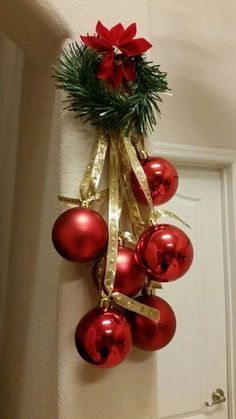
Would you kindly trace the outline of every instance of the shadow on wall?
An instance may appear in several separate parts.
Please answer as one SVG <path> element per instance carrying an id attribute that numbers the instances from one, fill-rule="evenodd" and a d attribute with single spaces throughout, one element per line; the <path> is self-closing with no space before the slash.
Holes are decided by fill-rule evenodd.
<path id="1" fill-rule="evenodd" d="M 60 29 L 52 25 L 41 15 L 37 13 L 37 7 L 32 8 L 23 1 L 0 4 L 0 21 L 2 29 L 10 38 L 22 48 L 24 56 L 22 84 L 18 91 L 21 98 L 18 132 L 10 137 L 6 129 L 0 141 L 16 141 L 15 169 L 15 178 L 12 194 L 13 204 L 10 237 L 8 265 L 6 274 L 7 280 L 7 295 L 5 308 L 2 356 L 1 409 L 1 417 L 5 419 L 34 418 L 44 417 L 57 418 L 57 355 L 57 331 L 55 327 L 57 320 L 57 278 L 59 261 L 52 248 L 50 239 L 51 227 L 57 212 L 56 196 L 59 189 L 59 173 L 58 169 L 59 155 L 59 122 L 55 116 L 55 90 L 51 77 L 51 64 L 56 61 L 66 29 L 62 23 Z M 7 102 L 14 92 L 5 92 L 5 97 L 1 99 Z M 2 65 L 8 61 L 7 50 Z M 9 122 L 9 109 L 4 118 Z M 13 45 L 13 49 L 17 55 L 17 47 Z M 17 69 L 11 69 L 14 76 Z M 19 100 L 19 96 L 14 99 Z"/>

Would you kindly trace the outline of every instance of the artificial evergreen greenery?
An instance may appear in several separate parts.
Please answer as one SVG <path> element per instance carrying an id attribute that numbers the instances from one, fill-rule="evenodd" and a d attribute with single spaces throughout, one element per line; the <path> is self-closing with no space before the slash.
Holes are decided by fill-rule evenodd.
<path id="1" fill-rule="evenodd" d="M 67 104 L 66 109 L 76 112 L 76 116 L 83 117 L 85 122 L 89 121 L 93 124 L 118 134 L 126 130 L 134 130 L 138 133 L 147 134 L 148 129 L 152 130 L 156 124 L 155 109 L 159 115 L 161 113 L 157 102 L 163 102 L 159 94 L 168 90 L 166 78 L 167 74 L 159 70 L 159 66 L 154 65 L 143 56 L 134 57 L 136 70 L 136 78 L 134 82 L 127 82 L 120 87 L 115 89 L 110 86 L 106 81 L 98 80 L 96 76 L 97 69 L 101 60 L 101 56 L 95 51 L 82 44 L 80 45 L 76 42 L 69 45 L 69 49 L 64 49 L 61 56 L 58 67 L 54 67 L 54 72 L 53 76 L 56 80 L 57 87 L 64 90 L 68 93 Z"/>

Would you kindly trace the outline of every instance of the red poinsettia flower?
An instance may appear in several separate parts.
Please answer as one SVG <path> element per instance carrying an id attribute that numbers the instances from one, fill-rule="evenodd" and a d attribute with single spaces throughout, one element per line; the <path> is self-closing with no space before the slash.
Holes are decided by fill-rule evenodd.
<path id="1" fill-rule="evenodd" d="M 103 57 L 97 72 L 97 77 L 100 79 L 107 79 L 116 87 L 120 85 L 124 79 L 128 81 L 135 81 L 135 65 L 132 57 L 138 56 L 144 53 L 152 46 L 148 41 L 143 38 L 134 39 L 137 31 L 136 24 L 134 23 L 130 25 L 125 29 L 120 22 L 109 30 L 99 21 L 97 22 L 96 29 L 97 36 L 81 36 L 81 40 L 89 47 L 102 54 Z"/>

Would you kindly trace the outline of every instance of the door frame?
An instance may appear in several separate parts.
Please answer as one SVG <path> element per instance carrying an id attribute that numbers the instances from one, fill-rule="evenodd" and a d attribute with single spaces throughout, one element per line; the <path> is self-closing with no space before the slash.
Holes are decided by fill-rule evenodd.
<path id="1" fill-rule="evenodd" d="M 228 392 L 227 396 L 229 412 L 229 419 L 236 419 L 236 279 L 236 204 L 236 150 L 219 148 L 205 147 L 177 144 L 151 142 L 152 154 L 167 158 L 177 163 L 180 163 L 189 167 L 194 166 L 218 169 L 221 173 L 222 195 L 222 216 L 224 260 L 226 304 L 226 328 L 227 350 L 227 378 Z"/>

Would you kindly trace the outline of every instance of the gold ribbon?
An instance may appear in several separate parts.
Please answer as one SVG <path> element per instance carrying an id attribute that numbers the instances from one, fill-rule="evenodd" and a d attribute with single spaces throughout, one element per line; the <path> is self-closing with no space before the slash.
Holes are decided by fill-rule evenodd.
<path id="1" fill-rule="evenodd" d="M 114 292 L 112 295 L 114 302 L 122 307 L 132 311 L 133 312 L 137 313 L 149 318 L 158 322 L 160 321 L 160 311 L 156 309 L 145 304 L 143 304 L 122 294 L 118 292 Z"/>
<path id="2" fill-rule="evenodd" d="M 173 218 L 177 220 L 187 227 L 190 228 L 191 228 L 190 226 L 177 215 L 171 211 L 170 210 L 160 209 L 158 210 L 156 210 L 149 219 L 150 223 L 153 225 L 157 224 L 158 223 L 160 218 L 163 217 L 169 217 Z"/>
<path id="3" fill-rule="evenodd" d="M 134 235 L 128 231 L 121 232 L 120 230 L 119 234 L 119 238 L 122 240 L 126 241 L 132 245 L 135 246 L 136 244 L 136 239 Z"/>
<path id="4" fill-rule="evenodd" d="M 134 232 L 137 239 L 141 235 L 145 228 L 145 224 L 143 222 L 139 207 L 132 189 L 130 182 L 130 175 L 132 167 L 132 164 L 126 153 L 126 149 L 123 141 L 120 138 L 119 143 L 119 152 L 120 174 L 122 182 L 123 192 L 126 197 L 126 199 L 133 227 Z"/>
<path id="5" fill-rule="evenodd" d="M 115 141 L 114 137 L 111 137 L 110 142 L 110 151 L 109 174 L 109 211 L 108 220 L 109 238 L 108 243 L 106 264 L 105 273 L 104 285 L 107 292 L 110 297 L 114 288 L 114 284 L 116 268 L 116 264 L 118 249 L 119 220 L 121 211 L 119 197 L 119 171 L 117 159 L 117 152 L 115 146 Z"/>
<path id="6" fill-rule="evenodd" d="M 95 201 L 106 199 L 108 198 L 108 189 L 105 189 L 93 195 L 85 201 L 80 200 L 82 199 L 69 197 L 58 195 L 58 200 L 69 205 L 81 205 L 86 202 L 87 203 L 89 204 L 91 202 L 97 200 Z"/>
<path id="7" fill-rule="evenodd" d="M 77 198 L 73 198 L 60 195 L 58 195 L 59 201 L 71 205 L 79 205 L 83 206 L 88 207 L 92 201 L 107 199 L 108 195 L 108 189 L 105 189 L 99 192 L 97 191 L 104 165 L 108 145 L 108 141 L 101 130 L 100 130 L 96 141 L 92 149 L 90 160 L 87 166 L 82 179 L 80 186 L 80 193 L 81 199 Z"/>
<path id="8" fill-rule="evenodd" d="M 134 147 L 131 141 L 130 137 L 127 136 L 122 139 L 133 170 L 142 189 L 148 204 L 151 214 L 153 211 L 153 203 L 149 188 L 148 182 L 142 166 L 138 158 Z"/>
<path id="9" fill-rule="evenodd" d="M 82 181 L 80 185 L 80 194 L 82 202 L 90 202 L 97 199 L 97 190 L 102 173 L 106 155 L 108 144 L 108 140 L 104 135 L 102 131 L 99 131 L 97 140 L 92 149 L 89 163 L 85 171 Z"/>

